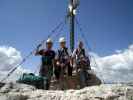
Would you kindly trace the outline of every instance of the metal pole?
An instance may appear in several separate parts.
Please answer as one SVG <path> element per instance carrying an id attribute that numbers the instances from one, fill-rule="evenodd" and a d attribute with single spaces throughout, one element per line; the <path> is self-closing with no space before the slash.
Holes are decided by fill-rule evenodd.
<path id="1" fill-rule="evenodd" d="M 74 39 L 75 34 L 74 36 L 75 23 L 75 16 L 73 12 L 74 9 L 73 4 L 73 0 L 70 0 L 70 4 L 72 7 L 72 11 L 70 13 L 70 46 L 71 52 L 73 52 L 75 43 L 75 37 Z"/>

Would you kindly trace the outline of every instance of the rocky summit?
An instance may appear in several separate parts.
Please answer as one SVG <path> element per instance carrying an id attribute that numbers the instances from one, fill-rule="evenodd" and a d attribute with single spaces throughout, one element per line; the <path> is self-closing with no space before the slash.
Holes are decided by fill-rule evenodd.
<path id="1" fill-rule="evenodd" d="M 39 90 L 32 86 L 27 85 L 23 84 L 15 83 L 6 83 L 0 90 L 0 100 L 133 100 L 133 87 L 128 85 L 120 84 L 104 84 L 97 86 L 93 86 L 84 88 L 80 90 L 67 90 L 63 91 L 59 90 L 48 90 L 50 91 L 44 90 Z"/>

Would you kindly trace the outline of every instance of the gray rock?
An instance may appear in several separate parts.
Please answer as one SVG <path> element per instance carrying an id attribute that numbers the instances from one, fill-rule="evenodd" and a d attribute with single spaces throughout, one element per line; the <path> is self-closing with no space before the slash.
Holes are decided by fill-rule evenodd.
<path id="1" fill-rule="evenodd" d="M 65 89 L 79 89 L 80 85 L 79 80 L 79 75 L 75 74 L 74 73 L 72 77 L 65 77 L 63 81 L 62 82 L 64 85 L 65 83 Z M 101 80 L 94 74 L 92 73 L 89 74 L 89 79 L 87 81 L 88 85 L 87 83 L 87 86 L 93 86 L 102 84 Z M 50 89 L 52 90 L 56 90 L 61 89 L 61 88 L 58 82 L 54 81 L 51 81 L 51 85 Z"/>
<path id="2" fill-rule="evenodd" d="M 7 83 L 2 89 L 1 87 L 0 94 L 0 100 L 132 100 L 133 98 L 133 87 L 131 86 L 126 85 L 122 84 L 104 84 L 97 86 L 93 86 L 84 88 L 80 90 L 72 90 L 74 89 L 62 91 L 58 90 L 48 90 L 50 91 L 44 90 L 38 90 L 31 86 L 23 84 L 13 83 Z"/>
<path id="3" fill-rule="evenodd" d="M 6 84 L 0 89 L 0 93 L 4 93 L 13 92 L 23 92 L 32 91 L 36 89 L 35 87 L 28 85 L 16 83 L 14 83 L 11 82 Z"/>

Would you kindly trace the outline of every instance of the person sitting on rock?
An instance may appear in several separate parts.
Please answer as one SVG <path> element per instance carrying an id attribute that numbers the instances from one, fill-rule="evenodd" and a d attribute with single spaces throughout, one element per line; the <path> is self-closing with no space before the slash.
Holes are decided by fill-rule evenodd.
<path id="1" fill-rule="evenodd" d="M 39 50 L 39 49 L 41 45 L 39 46 L 38 47 L 36 51 L 36 55 L 41 55 L 42 56 L 41 61 L 42 65 L 41 63 L 41 67 L 39 73 L 40 76 L 48 78 L 47 79 L 46 86 L 44 87 L 47 91 L 49 89 L 50 85 L 51 78 L 53 74 L 53 68 L 55 55 L 55 51 L 53 50 L 52 49 L 53 43 L 51 39 L 49 38 L 46 42 L 46 49 Z"/>
<path id="2" fill-rule="evenodd" d="M 88 57 L 87 57 L 85 53 L 85 49 L 83 47 L 83 42 L 81 41 L 79 41 L 78 45 L 78 49 L 77 47 L 73 52 L 72 57 L 73 61 L 74 59 L 76 64 L 75 67 L 76 65 L 76 71 L 79 75 L 80 84 L 80 88 L 82 88 L 86 86 L 87 86 L 88 72 L 86 71 L 90 69 L 90 61 Z"/>

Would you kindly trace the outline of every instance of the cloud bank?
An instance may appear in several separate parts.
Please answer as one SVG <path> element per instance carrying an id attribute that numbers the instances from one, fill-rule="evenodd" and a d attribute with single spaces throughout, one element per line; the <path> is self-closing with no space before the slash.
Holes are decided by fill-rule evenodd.
<path id="1" fill-rule="evenodd" d="M 124 50 L 117 50 L 114 54 L 102 57 L 95 53 L 91 53 L 92 56 L 94 56 L 95 60 L 94 62 L 94 59 L 91 59 L 91 63 L 92 67 L 100 78 L 105 82 L 129 82 L 133 81 L 133 44 L 126 49 Z M 21 53 L 17 50 L 15 48 L 11 47 L 0 46 L 0 79 L 4 77 L 13 67 L 21 62 L 22 58 Z M 20 66 L 13 74 L 8 80 L 15 80 L 24 72 L 30 72 L 28 71 L 30 70 L 24 69 Z M 95 61 L 96 61 L 97 65 L 96 67 Z"/>
<path id="2" fill-rule="evenodd" d="M 94 59 L 92 59 L 92 66 L 95 71 L 97 74 L 103 81 L 108 82 L 133 82 L 133 44 L 131 45 L 126 49 L 124 50 L 118 50 L 113 54 L 108 56 L 102 57 L 101 57 L 98 55 L 94 53 L 91 53 L 91 55 L 93 55 L 97 64 L 97 67 L 95 63 L 94 64 Z"/>
<path id="3" fill-rule="evenodd" d="M 5 77 L 9 72 L 9 71 L 22 61 L 21 53 L 14 48 L 12 47 L 0 46 L 0 80 L 4 78 L 2 77 Z M 7 81 L 11 80 L 9 81 L 13 81 L 17 79 L 22 73 L 28 71 L 24 69 L 20 66 L 7 80 Z"/>

